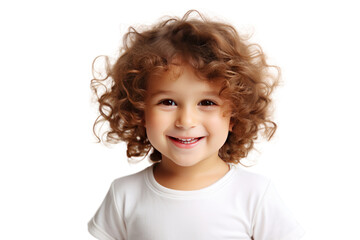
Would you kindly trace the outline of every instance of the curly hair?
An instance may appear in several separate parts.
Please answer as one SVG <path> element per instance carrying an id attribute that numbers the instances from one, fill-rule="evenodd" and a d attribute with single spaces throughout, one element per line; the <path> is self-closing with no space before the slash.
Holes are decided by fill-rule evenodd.
<path id="1" fill-rule="evenodd" d="M 94 72 L 94 64 L 98 58 L 94 59 L 93 68 L 94 78 L 91 82 L 91 88 L 96 93 L 100 114 L 94 124 L 94 133 L 100 141 L 111 143 L 126 142 L 127 146 L 127 155 L 130 160 L 135 157 L 144 157 L 153 149 L 149 159 L 154 162 L 161 160 L 161 153 L 154 149 L 148 139 L 144 125 L 144 115 L 147 81 L 155 74 L 160 74 L 167 71 L 175 58 L 181 58 L 193 67 L 197 73 L 210 81 L 222 81 L 223 85 L 221 95 L 228 100 L 231 105 L 231 117 L 232 129 L 225 143 L 219 151 L 219 157 L 226 162 L 241 163 L 241 159 L 245 158 L 250 150 L 254 147 L 254 141 L 258 138 L 260 131 L 269 141 L 276 130 L 276 124 L 270 120 L 270 113 L 271 93 L 278 83 L 280 72 L 279 67 L 267 64 L 265 55 L 259 45 L 247 43 L 248 38 L 239 35 L 235 28 L 228 24 L 209 20 L 202 16 L 199 12 L 193 10 L 188 12 L 181 18 L 169 18 L 140 32 L 131 27 L 123 39 L 123 46 L 116 62 L 112 66 L 106 56 L 106 74 L 104 78 L 96 78 Z M 105 139 L 99 137 L 95 130 L 97 125 L 102 122 L 108 122 L 109 130 L 102 135 Z M 199 17 L 191 17 L 192 12 L 197 12 Z M 100 95 L 100 88 L 105 89 Z"/>

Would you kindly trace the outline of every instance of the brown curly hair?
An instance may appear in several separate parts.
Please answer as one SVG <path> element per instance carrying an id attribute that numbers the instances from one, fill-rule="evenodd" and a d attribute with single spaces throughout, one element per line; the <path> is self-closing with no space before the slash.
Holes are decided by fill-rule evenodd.
<path id="1" fill-rule="evenodd" d="M 225 143 L 219 151 L 219 155 L 225 162 L 240 163 L 241 159 L 246 157 L 261 131 L 270 140 L 276 129 L 276 124 L 269 119 L 270 115 L 269 107 L 271 102 L 270 96 L 279 79 L 279 67 L 267 64 L 264 53 L 259 45 L 248 43 L 246 38 L 239 35 L 231 25 L 206 19 L 198 12 L 193 10 L 186 13 L 183 18 L 169 18 L 140 32 L 131 27 L 124 37 L 120 56 L 112 66 L 106 56 L 106 74 L 105 78 L 95 77 L 91 82 L 91 88 L 96 93 L 100 114 L 94 124 L 94 133 L 100 141 L 111 143 L 126 142 L 127 146 L 127 155 L 130 159 L 134 157 L 144 157 L 153 149 L 149 159 L 154 162 L 161 160 L 161 153 L 152 147 L 146 135 L 144 124 L 144 113 L 147 81 L 155 74 L 160 74 L 169 70 L 169 66 L 175 58 L 181 58 L 193 67 L 197 73 L 210 81 L 222 81 L 223 85 L 221 93 L 230 102 L 232 111 L 231 116 L 232 129 Z M 110 129 L 104 133 L 105 140 L 99 138 L 95 131 L 97 124 L 107 121 Z M 197 13 L 199 17 L 190 17 L 193 12 Z M 94 64 L 98 58 L 93 62 L 93 74 L 94 72 Z M 270 70 L 275 68 L 275 72 Z"/>

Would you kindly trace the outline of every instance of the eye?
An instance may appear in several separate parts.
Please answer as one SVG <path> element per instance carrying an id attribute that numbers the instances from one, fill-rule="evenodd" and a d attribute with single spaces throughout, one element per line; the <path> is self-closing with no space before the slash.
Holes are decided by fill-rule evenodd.
<path id="1" fill-rule="evenodd" d="M 173 100 L 169 99 L 163 99 L 165 100 L 161 100 L 159 103 L 159 104 L 167 106 L 176 106 L 176 104 Z"/>
<path id="2" fill-rule="evenodd" d="M 202 100 L 199 104 L 199 105 L 204 106 L 209 106 L 218 105 L 216 103 L 210 100 Z"/>

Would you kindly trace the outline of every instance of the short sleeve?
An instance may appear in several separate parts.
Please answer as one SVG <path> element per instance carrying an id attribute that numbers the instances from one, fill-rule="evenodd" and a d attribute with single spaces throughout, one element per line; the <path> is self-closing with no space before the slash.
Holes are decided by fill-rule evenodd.
<path id="1" fill-rule="evenodd" d="M 276 190 L 272 183 L 270 182 L 257 207 L 255 215 L 252 226 L 253 228 L 253 240 L 298 240 L 304 235 L 304 231 L 295 219 L 292 214 L 285 205 Z"/>
<path id="2" fill-rule="evenodd" d="M 91 234 L 96 238 L 100 240 L 125 240 L 126 233 L 126 229 L 123 221 L 119 214 L 118 208 L 116 202 L 114 192 L 114 182 L 110 188 L 106 196 L 101 205 L 97 211 L 94 217 L 89 221 L 88 225 L 88 229 Z"/>

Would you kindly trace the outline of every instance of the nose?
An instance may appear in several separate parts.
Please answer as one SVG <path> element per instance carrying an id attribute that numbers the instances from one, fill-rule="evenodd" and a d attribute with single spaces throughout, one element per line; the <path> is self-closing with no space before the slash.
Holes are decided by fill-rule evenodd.
<path id="1" fill-rule="evenodd" d="M 197 116 L 196 109 L 192 109 L 191 107 L 185 107 L 178 110 L 177 116 L 175 124 L 176 127 L 184 129 L 190 129 L 196 126 L 197 124 Z"/>

